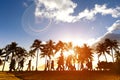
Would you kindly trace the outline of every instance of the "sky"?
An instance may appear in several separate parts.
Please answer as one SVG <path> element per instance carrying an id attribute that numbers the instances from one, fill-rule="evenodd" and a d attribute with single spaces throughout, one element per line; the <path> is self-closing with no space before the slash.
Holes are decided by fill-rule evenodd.
<path id="1" fill-rule="evenodd" d="M 101 41 L 106 38 L 115 39 L 119 41 L 120 41 L 120 0 L 0 0 L 0 48 L 5 47 L 6 44 L 9 44 L 14 41 L 18 43 L 18 45 L 22 46 L 28 49 L 32 44 L 35 39 L 39 39 L 43 41 L 47 41 L 51 39 L 56 42 L 60 40 L 65 41 L 71 41 L 77 44 L 83 43 L 87 43 L 91 44 L 97 41 Z"/>

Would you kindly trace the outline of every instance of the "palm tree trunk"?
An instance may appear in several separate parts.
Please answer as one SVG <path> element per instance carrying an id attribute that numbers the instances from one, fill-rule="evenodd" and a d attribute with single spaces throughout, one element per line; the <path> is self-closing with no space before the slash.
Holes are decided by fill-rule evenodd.
<path id="1" fill-rule="evenodd" d="M 79 65 L 80 63 L 78 61 L 78 71 L 79 69 Z"/>
<path id="2" fill-rule="evenodd" d="M 38 55 L 39 51 L 37 49 L 37 53 L 36 64 L 36 72 L 38 69 L 37 70 L 38 63 Z"/>
<path id="3" fill-rule="evenodd" d="M 114 59 L 113 50 L 111 47 L 112 59 L 114 63 Z"/>
<path id="4" fill-rule="evenodd" d="M 49 63 L 48 70 L 51 70 L 51 57 L 49 57 Z"/>
<path id="5" fill-rule="evenodd" d="M 103 53 L 105 57 L 107 63 L 108 62 L 107 59 L 107 58 L 104 52 Z"/>
<path id="6" fill-rule="evenodd" d="M 4 69 L 6 61 L 6 56 L 3 64 L 2 72 L 3 70 L 4 72 Z"/>
<path id="7" fill-rule="evenodd" d="M 47 55 L 45 55 L 45 72 L 47 69 Z"/>
<path id="8" fill-rule="evenodd" d="M 100 62 L 99 57 L 98 55 L 98 62 Z"/>

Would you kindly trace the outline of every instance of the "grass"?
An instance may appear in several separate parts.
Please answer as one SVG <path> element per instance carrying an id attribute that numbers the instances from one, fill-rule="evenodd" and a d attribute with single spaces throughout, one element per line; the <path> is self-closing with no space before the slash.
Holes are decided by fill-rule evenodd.
<path id="1" fill-rule="evenodd" d="M 11 73 L 18 77 L 24 80 L 120 80 L 120 74 L 112 73 L 114 72 L 104 71 L 25 71 L 21 72 L 13 72 Z"/>

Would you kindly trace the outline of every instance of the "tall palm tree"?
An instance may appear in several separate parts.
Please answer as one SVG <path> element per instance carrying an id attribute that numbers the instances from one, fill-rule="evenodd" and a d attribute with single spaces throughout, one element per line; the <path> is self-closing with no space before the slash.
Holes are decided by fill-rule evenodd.
<path id="1" fill-rule="evenodd" d="M 3 57 L 5 57 L 5 59 L 3 65 L 2 71 L 4 71 L 5 64 L 6 60 L 10 57 L 8 56 L 11 56 L 11 62 L 13 58 L 16 54 L 17 43 L 15 42 L 10 43 L 12 44 L 5 45 L 7 46 L 3 49 L 4 53 L 3 51 Z"/>
<path id="2" fill-rule="evenodd" d="M 0 51 L 0 66 L 3 65 L 3 61 L 1 60 L 2 50 L 1 48 Z"/>
<path id="3" fill-rule="evenodd" d="M 43 50 L 42 48 L 41 52 L 42 50 L 41 57 L 45 57 L 45 71 L 47 67 L 47 58 L 48 56 L 49 60 L 51 60 L 51 56 L 52 56 L 56 53 L 54 51 L 55 47 L 54 43 L 56 43 L 51 40 L 50 40 L 46 42 L 47 43 L 43 45 Z"/>
<path id="4" fill-rule="evenodd" d="M 110 50 L 112 57 L 113 62 L 114 62 L 114 58 L 113 49 L 115 52 L 117 48 L 118 50 L 118 42 L 115 40 L 111 40 L 107 38 L 106 40 L 105 38 L 105 43 L 108 50 Z"/>
<path id="5" fill-rule="evenodd" d="M 107 60 L 106 53 L 110 55 L 110 54 L 106 47 L 104 43 L 98 43 L 98 45 L 96 47 L 96 51 L 98 55 L 98 60 L 100 56 L 103 55 L 104 55 L 104 56 L 106 60 L 107 63 Z"/>
<path id="6" fill-rule="evenodd" d="M 9 45 L 8 45 L 4 48 L 3 48 L 0 54 L 0 56 L 4 58 L 3 63 L 2 71 L 4 71 L 4 68 L 7 60 L 8 54 L 8 49 Z"/>
<path id="7" fill-rule="evenodd" d="M 16 49 L 16 53 L 15 58 L 16 56 L 16 60 L 18 63 L 17 70 L 19 71 L 21 66 L 20 65 L 20 61 L 21 61 L 26 58 L 28 57 L 28 53 L 25 49 L 21 47 L 17 47 Z M 24 63 L 24 62 L 23 61 L 23 63 Z"/>
<path id="8" fill-rule="evenodd" d="M 75 46 L 74 49 L 75 57 L 78 63 L 78 71 L 79 69 L 79 65 L 81 61 L 82 63 L 81 52 L 81 47 L 79 46 Z"/>
<path id="9" fill-rule="evenodd" d="M 41 51 L 42 45 L 42 41 L 41 41 L 37 39 L 35 40 L 34 41 L 34 42 L 31 47 L 33 51 L 37 52 L 36 63 L 36 72 L 38 69 L 37 70 L 38 63 L 38 58 L 40 49 Z"/>
<path id="10" fill-rule="evenodd" d="M 28 58 L 29 56 L 31 61 L 33 60 L 31 59 L 35 57 L 35 51 L 34 50 L 30 50 L 28 53 Z"/>
<path id="11" fill-rule="evenodd" d="M 86 45 L 88 44 L 84 44 L 83 48 L 82 46 L 82 52 L 84 52 L 80 55 L 83 55 L 84 53 L 83 59 L 84 57 L 85 61 L 92 61 L 93 56 L 92 53 L 93 55 L 92 49 L 88 46 Z"/>

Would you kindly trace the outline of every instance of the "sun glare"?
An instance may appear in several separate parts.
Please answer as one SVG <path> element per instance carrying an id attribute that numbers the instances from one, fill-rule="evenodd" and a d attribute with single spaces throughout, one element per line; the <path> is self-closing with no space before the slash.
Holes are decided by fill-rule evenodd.
<path id="1" fill-rule="evenodd" d="M 68 50 L 70 51 L 66 51 L 63 53 L 64 57 L 68 57 L 70 55 L 74 55 L 74 51 L 72 50 Z"/>

